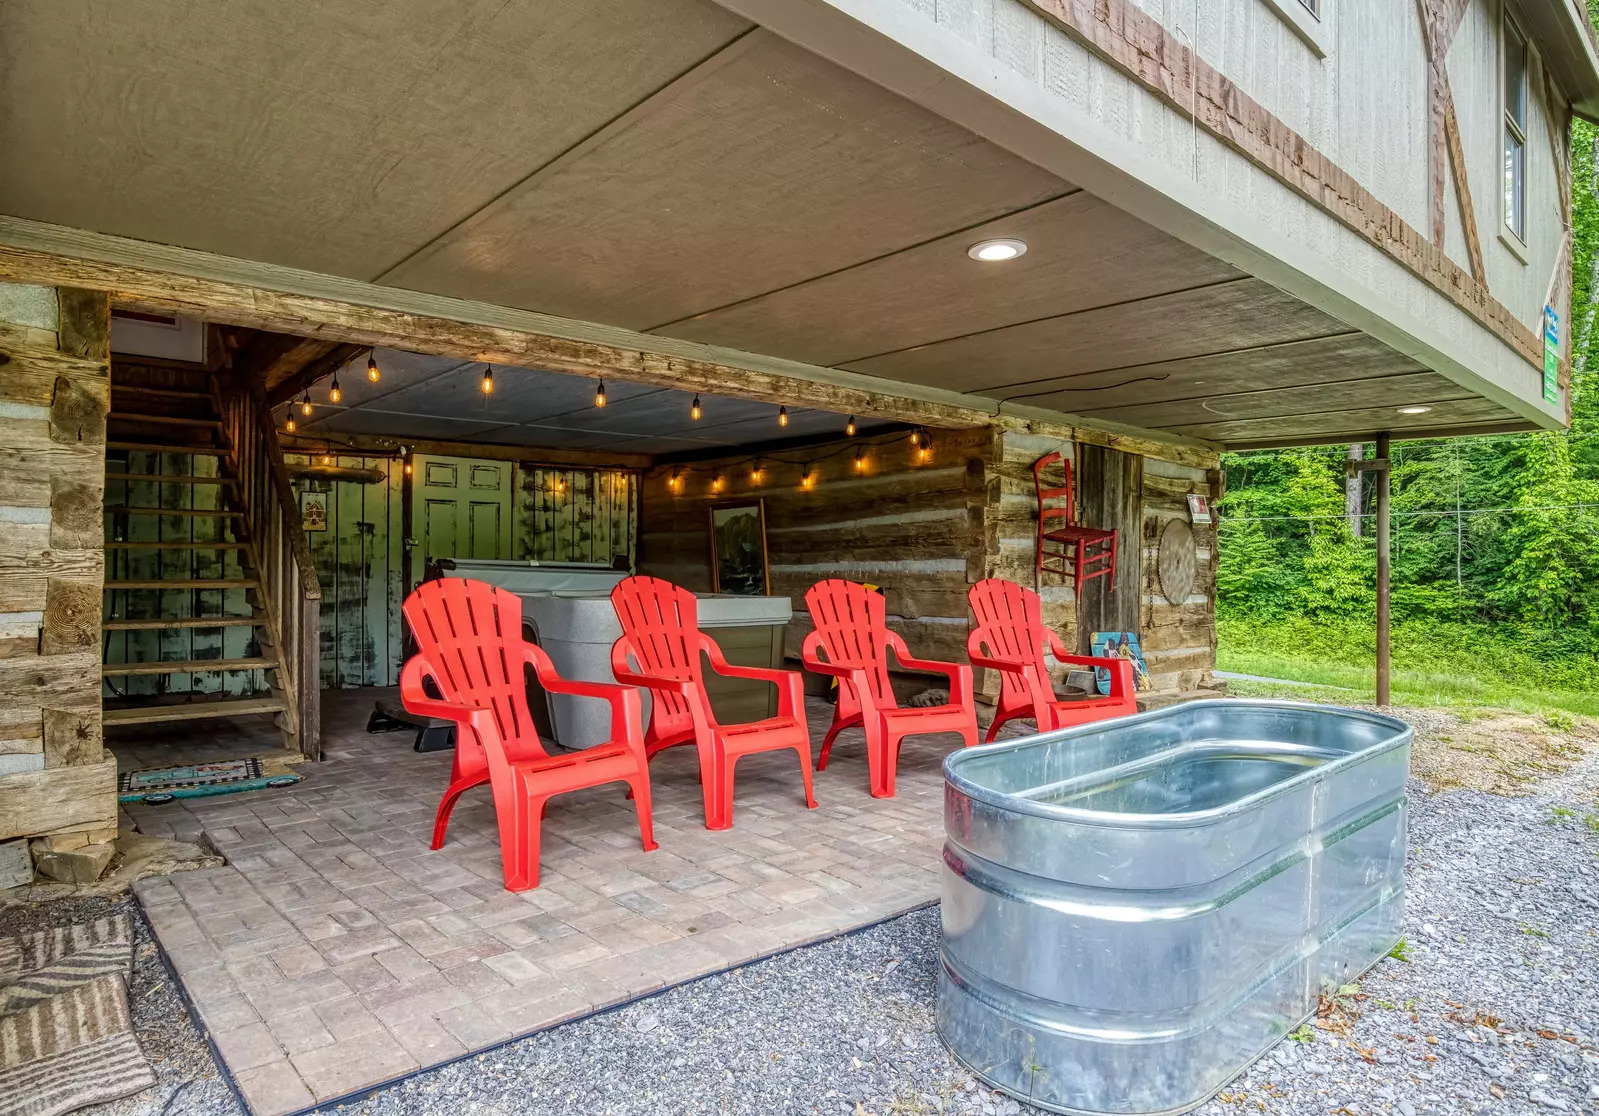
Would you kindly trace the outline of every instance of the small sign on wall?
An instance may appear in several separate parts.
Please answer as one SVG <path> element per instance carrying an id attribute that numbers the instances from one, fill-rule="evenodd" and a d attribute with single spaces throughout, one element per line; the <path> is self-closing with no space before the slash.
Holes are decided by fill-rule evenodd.
<path id="1" fill-rule="evenodd" d="M 1186 497 L 1190 513 L 1191 521 L 1195 524 L 1210 524 L 1213 520 L 1207 496 L 1201 493 L 1189 493 Z"/>
<path id="2" fill-rule="evenodd" d="M 308 532 L 328 530 L 327 494 L 322 492 L 302 491 L 300 495 L 301 510 L 303 529 Z"/>
<path id="3" fill-rule="evenodd" d="M 1554 309 L 1546 305 L 1544 309 L 1544 360 L 1543 395 L 1546 402 L 1556 404 L 1559 399 L 1558 379 L 1559 363 L 1559 318 Z"/>

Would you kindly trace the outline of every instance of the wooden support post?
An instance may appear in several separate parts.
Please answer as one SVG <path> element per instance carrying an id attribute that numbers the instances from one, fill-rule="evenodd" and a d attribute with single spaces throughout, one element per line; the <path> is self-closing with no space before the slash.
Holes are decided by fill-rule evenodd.
<path id="1" fill-rule="evenodd" d="M 1379 708 L 1390 704 L 1391 665 L 1390 658 L 1390 516 L 1391 470 L 1387 467 L 1390 451 L 1390 434 L 1384 431 L 1377 435 L 1377 457 L 1386 466 L 1377 471 L 1376 509 L 1376 703 Z"/>

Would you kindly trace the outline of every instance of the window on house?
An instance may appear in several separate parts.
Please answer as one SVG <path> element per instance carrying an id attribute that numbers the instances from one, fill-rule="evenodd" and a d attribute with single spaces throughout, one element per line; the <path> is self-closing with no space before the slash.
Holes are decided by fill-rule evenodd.
<path id="1" fill-rule="evenodd" d="M 1320 17 L 1320 4 L 1321 0 L 1298 0 L 1312 15 Z"/>
<path id="2" fill-rule="evenodd" d="M 1503 220 L 1506 227 L 1519 239 L 1525 240 L 1525 196 L 1527 85 L 1527 48 L 1525 39 L 1511 20 L 1506 18 L 1503 25 L 1502 51 L 1503 55 Z"/>

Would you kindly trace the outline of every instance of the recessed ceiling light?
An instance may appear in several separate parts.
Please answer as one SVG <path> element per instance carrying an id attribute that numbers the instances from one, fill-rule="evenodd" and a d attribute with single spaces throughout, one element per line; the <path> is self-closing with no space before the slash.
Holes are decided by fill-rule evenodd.
<path id="1" fill-rule="evenodd" d="M 1429 406 L 1418 406 L 1399 407 L 1399 413 L 1410 415 L 1418 415 L 1430 412 L 1432 408 Z"/>
<path id="2" fill-rule="evenodd" d="M 1027 251 L 1027 243 L 1018 239 L 990 239 L 973 244 L 968 250 L 968 255 L 973 259 L 985 262 L 997 262 L 1009 260 L 1019 257 Z"/>

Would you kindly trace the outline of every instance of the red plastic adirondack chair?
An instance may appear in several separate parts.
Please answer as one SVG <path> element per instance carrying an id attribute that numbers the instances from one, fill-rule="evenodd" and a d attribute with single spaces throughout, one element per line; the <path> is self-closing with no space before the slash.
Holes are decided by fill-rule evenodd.
<path id="1" fill-rule="evenodd" d="M 405 708 L 412 713 L 456 721 L 456 746 L 450 785 L 437 811 L 432 849 L 442 847 L 450 814 L 464 791 L 490 782 L 499 824 L 506 889 L 517 892 L 538 886 L 540 828 L 547 799 L 557 794 L 612 782 L 626 782 L 635 801 L 644 850 L 654 850 L 647 758 L 642 735 L 640 695 L 631 687 L 562 679 L 543 650 L 523 640 L 520 599 L 513 594 L 475 580 L 448 578 L 423 583 L 404 603 L 403 612 L 420 648 L 401 671 L 400 690 Z M 546 691 L 604 699 L 612 705 L 611 739 L 607 743 L 568 754 L 550 756 L 540 743 L 526 701 L 525 663 L 531 663 Z M 443 698 L 429 697 L 422 683 L 430 677 Z"/>
<path id="2" fill-rule="evenodd" d="M 1003 579 L 987 579 L 974 584 L 968 596 L 978 624 L 968 636 L 968 654 L 972 663 L 999 671 L 1001 688 L 997 712 L 984 741 L 992 743 L 1001 725 L 1014 718 L 1033 719 L 1040 732 L 1136 713 L 1133 663 L 1122 658 L 1099 658 L 1068 654 L 1057 635 L 1043 624 L 1040 595 Z M 1110 672 L 1110 695 L 1060 701 L 1054 693 L 1044 659 L 1046 645 L 1057 661 L 1077 666 L 1103 668 Z"/>
<path id="3" fill-rule="evenodd" d="M 624 633 L 612 647 L 612 669 L 618 681 L 650 689 L 653 695 L 652 712 L 645 742 L 648 757 L 675 745 L 693 743 L 697 747 L 707 829 L 720 830 L 732 827 L 733 770 L 739 758 L 753 753 L 793 748 L 799 755 L 807 807 L 815 809 L 809 734 L 804 711 L 802 677 L 798 672 L 729 665 L 716 643 L 697 628 L 697 600 L 692 592 L 651 576 L 632 576 L 621 581 L 610 595 Z M 767 681 L 778 686 L 779 716 L 745 724 L 719 725 L 703 685 L 702 650 L 718 675 Z"/>
<path id="4" fill-rule="evenodd" d="M 1076 523 L 1075 497 L 1072 464 L 1058 452 L 1050 452 L 1033 464 L 1038 513 L 1035 571 L 1040 576 L 1047 571 L 1074 578 L 1074 591 L 1080 599 L 1085 582 L 1098 577 L 1109 576 L 1108 591 L 1114 592 L 1118 539 L 1117 530 L 1085 527 Z M 1064 472 L 1064 483 L 1057 486 L 1046 486 L 1044 471 L 1057 462 Z"/>
<path id="5" fill-rule="evenodd" d="M 832 744 L 839 731 L 856 724 L 863 725 L 866 736 L 870 791 L 874 797 L 894 797 L 898 752 L 906 736 L 944 732 L 960 732 L 967 747 L 978 743 L 971 666 L 912 658 L 903 639 L 887 628 L 884 597 L 855 582 L 832 578 L 814 584 L 806 593 L 806 602 L 815 626 L 802 645 L 802 658 L 808 669 L 836 677 L 840 682 L 834 719 L 824 738 L 818 765 L 824 771 Z M 887 654 L 891 647 L 901 668 L 947 675 L 952 702 L 940 706 L 900 708 L 889 681 Z"/>

